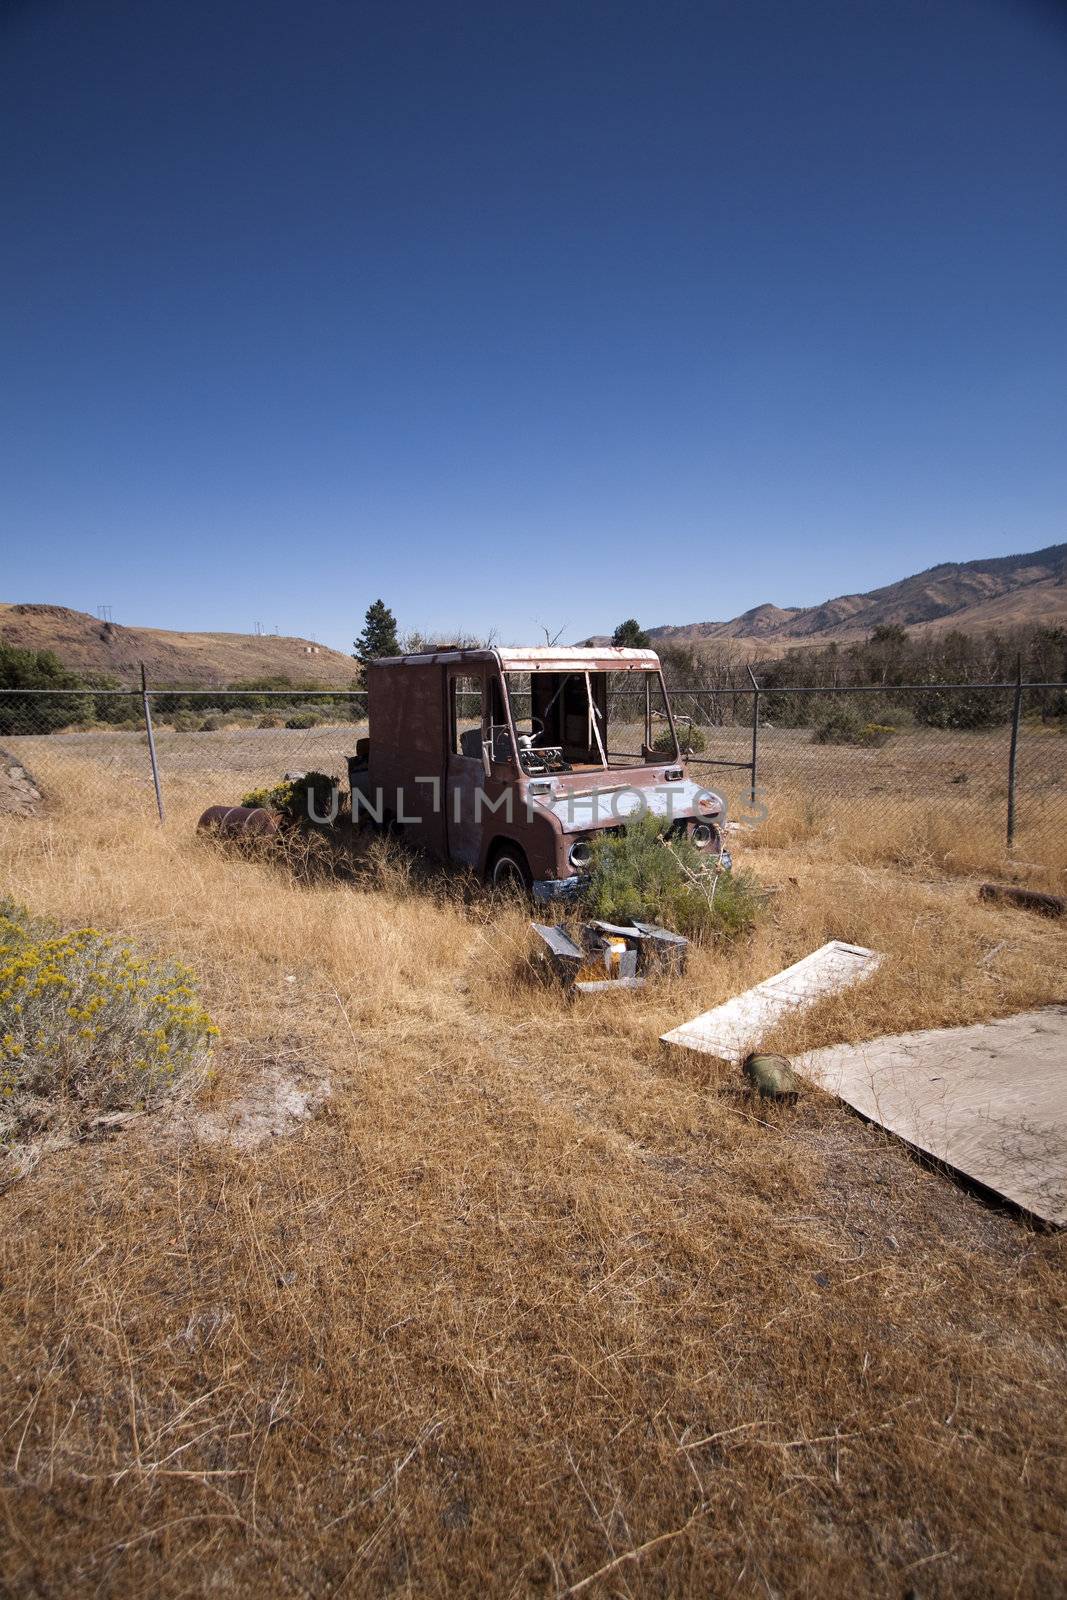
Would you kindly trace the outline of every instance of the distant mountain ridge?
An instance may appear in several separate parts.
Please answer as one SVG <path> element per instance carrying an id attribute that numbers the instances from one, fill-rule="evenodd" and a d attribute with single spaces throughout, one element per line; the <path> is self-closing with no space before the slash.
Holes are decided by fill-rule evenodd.
<path id="1" fill-rule="evenodd" d="M 1067 542 L 1033 552 L 938 565 L 873 591 L 840 595 L 811 608 L 783 607 L 767 601 L 730 620 L 658 625 L 647 630 L 654 644 L 735 641 L 750 653 L 779 654 L 790 647 L 866 638 L 879 624 L 897 624 L 917 632 L 1001 629 L 1038 624 L 1067 627 Z M 116 625 L 59 604 L 0 604 L 0 640 L 17 647 L 52 650 L 67 667 L 79 673 L 110 676 L 126 686 L 138 682 L 141 662 L 155 685 L 209 688 L 273 677 L 286 678 L 296 686 L 350 687 L 360 671 L 351 657 L 308 639 L 274 635 L 184 632 Z M 608 643 L 608 636 L 593 636 L 587 643 Z"/>
<path id="2" fill-rule="evenodd" d="M 1041 623 L 1067 625 L 1067 542 L 1034 552 L 939 565 L 866 593 L 845 594 L 808 608 L 786 608 L 764 602 L 731 620 L 659 625 L 646 630 L 655 642 L 695 642 L 703 640 L 773 641 L 781 646 L 866 636 L 878 625 L 895 624 L 925 632 L 954 627 L 969 630 Z"/>
<path id="3" fill-rule="evenodd" d="M 109 623 L 82 612 L 55 604 L 0 604 L 0 639 L 11 646 L 52 652 L 69 668 L 78 673 L 113 677 L 123 685 L 138 683 L 142 661 L 150 681 L 158 685 L 213 688 L 244 681 L 283 676 L 297 686 L 349 687 L 359 672 L 354 659 L 308 639 L 274 635 L 182 632 Z"/>

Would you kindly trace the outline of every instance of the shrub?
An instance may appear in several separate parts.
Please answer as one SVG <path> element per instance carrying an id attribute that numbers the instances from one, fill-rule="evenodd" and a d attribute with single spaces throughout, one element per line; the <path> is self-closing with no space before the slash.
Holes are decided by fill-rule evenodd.
<path id="1" fill-rule="evenodd" d="M 689 752 L 699 754 L 705 750 L 707 742 L 704 732 L 698 725 L 682 721 L 678 725 L 679 743 L 683 753 Z M 653 742 L 653 749 L 673 754 L 674 750 L 674 740 L 669 727 L 664 727 L 657 734 Z"/>
<path id="2" fill-rule="evenodd" d="M 93 718 L 96 709 L 92 696 L 84 692 L 77 692 L 3 696 L 3 689 L 18 688 L 76 691 L 82 688 L 82 679 L 65 669 L 52 651 L 17 648 L 0 640 L 0 734 L 9 735 L 49 733 Z"/>
<path id="3" fill-rule="evenodd" d="M 206 1065 L 216 1029 L 200 1003 L 192 973 L 177 962 L 146 957 L 129 944 L 87 926 L 64 934 L 48 921 L 31 918 L 24 909 L 0 902 L 0 1151 L 34 1140 L 53 1141 L 87 1133 L 96 1119 L 109 1113 L 152 1109 L 193 1081 Z"/>
<path id="4" fill-rule="evenodd" d="M 317 771 L 312 771 L 291 782 L 292 796 L 288 810 L 290 815 L 299 820 L 311 820 L 312 809 L 316 818 L 323 818 L 330 815 L 332 793 L 340 788 L 337 777 Z M 309 792 L 311 796 L 311 806 L 309 806 Z"/>
<path id="5" fill-rule="evenodd" d="M 309 729 L 319 724 L 322 720 L 321 714 L 310 711 L 301 711 L 289 717 L 284 724 L 286 728 L 292 730 Z"/>
<path id="6" fill-rule="evenodd" d="M 893 726 L 874 722 L 867 722 L 861 732 L 862 743 L 868 746 L 879 747 L 884 746 L 892 737 L 896 730 Z"/>
<path id="7" fill-rule="evenodd" d="M 865 708 L 855 703 L 853 697 L 836 697 L 819 703 L 818 715 L 814 717 L 813 741 L 821 744 L 852 745 L 874 747 L 886 744 L 896 730 L 893 726 L 868 720 Z"/>
<path id="8" fill-rule="evenodd" d="M 260 729 L 273 729 L 282 727 L 282 719 L 276 716 L 270 715 L 264 715 L 259 718 L 256 725 Z"/>
<path id="9" fill-rule="evenodd" d="M 332 790 L 339 787 L 337 777 L 313 771 L 295 779 L 283 781 L 275 785 L 258 788 L 248 792 L 241 799 L 241 806 L 258 807 L 280 812 L 294 821 L 302 821 L 310 818 L 308 795 L 310 790 L 313 796 L 313 808 L 317 818 L 330 815 Z"/>
<path id="10" fill-rule="evenodd" d="M 199 732 L 212 732 L 219 731 L 222 727 L 222 718 L 220 714 L 214 714 L 203 717 L 199 724 Z"/>
<path id="11" fill-rule="evenodd" d="M 102 725 L 127 723 L 133 718 L 143 726 L 143 718 L 139 696 L 132 692 L 120 693 L 94 692 L 119 689 L 119 685 L 116 680 L 102 675 L 92 675 L 85 680 L 93 689 L 92 703 L 94 708 L 92 714 L 98 724 Z"/>
<path id="12" fill-rule="evenodd" d="M 960 690 L 936 690 L 917 696 L 914 708 L 915 721 L 936 728 L 959 730 L 978 730 L 999 725 L 1008 720 L 1011 713 L 1011 693 L 1001 690 L 986 690 L 971 687 Z"/>
<path id="13" fill-rule="evenodd" d="M 262 786 L 245 793 L 239 802 L 242 807 L 259 808 L 278 811 L 286 811 L 292 802 L 292 783 L 282 782 L 275 785 Z"/>
<path id="14" fill-rule="evenodd" d="M 600 920 L 621 923 L 637 920 L 657 921 L 688 935 L 732 937 L 753 927 L 762 903 L 756 882 L 749 874 L 732 872 L 697 850 L 685 838 L 668 839 L 666 820 L 645 814 L 627 825 L 625 831 L 600 833 L 592 841 L 593 857 L 588 881 L 583 892 L 588 911 Z"/>

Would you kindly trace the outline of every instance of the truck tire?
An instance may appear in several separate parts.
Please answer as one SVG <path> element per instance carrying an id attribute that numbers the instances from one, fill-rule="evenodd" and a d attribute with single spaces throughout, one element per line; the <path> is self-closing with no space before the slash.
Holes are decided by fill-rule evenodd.
<path id="1" fill-rule="evenodd" d="M 507 844 L 494 853 L 486 874 L 487 882 L 494 888 L 506 889 L 528 895 L 532 887 L 532 876 L 524 854 L 518 846 Z"/>

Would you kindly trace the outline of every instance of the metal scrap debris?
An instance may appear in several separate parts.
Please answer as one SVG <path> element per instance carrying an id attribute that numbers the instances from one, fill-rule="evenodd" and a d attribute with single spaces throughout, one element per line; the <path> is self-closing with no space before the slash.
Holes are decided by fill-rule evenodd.
<path id="1" fill-rule="evenodd" d="M 689 943 L 683 936 L 654 924 L 639 922 L 623 925 L 591 920 L 570 930 L 560 925 L 530 924 L 547 949 L 549 965 L 564 987 L 584 994 L 643 987 L 648 976 L 680 974 L 685 971 Z"/>
<path id="2" fill-rule="evenodd" d="M 1057 919 L 1067 914 L 1067 897 L 1009 885 L 1003 885 L 987 882 L 979 887 L 979 899 L 992 902 L 1004 902 Z"/>

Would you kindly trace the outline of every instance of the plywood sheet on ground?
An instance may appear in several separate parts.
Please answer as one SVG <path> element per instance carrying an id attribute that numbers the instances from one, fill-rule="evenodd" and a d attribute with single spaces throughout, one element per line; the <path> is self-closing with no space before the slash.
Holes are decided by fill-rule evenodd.
<path id="1" fill-rule="evenodd" d="M 661 1036 L 664 1041 L 715 1056 L 723 1060 L 739 1063 L 758 1045 L 763 1035 L 787 1012 L 809 1006 L 824 994 L 836 992 L 873 973 L 882 957 L 868 949 L 833 940 L 796 963 L 740 995 L 700 1015 Z"/>
<path id="2" fill-rule="evenodd" d="M 979 1025 L 888 1036 L 860 1045 L 822 1048 L 793 1061 L 797 1071 L 920 1149 L 1046 1221 L 1062 1227 L 1067 1221 L 1067 1006 L 1056 1006 Z"/>

